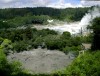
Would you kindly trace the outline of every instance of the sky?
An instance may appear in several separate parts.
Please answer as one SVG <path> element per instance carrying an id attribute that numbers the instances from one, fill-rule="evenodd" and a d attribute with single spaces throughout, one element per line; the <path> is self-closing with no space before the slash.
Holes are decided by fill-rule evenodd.
<path id="1" fill-rule="evenodd" d="M 59 8 L 63 8 L 74 7 L 72 8 L 79 7 L 91 6 L 96 5 L 100 5 L 100 0 L 0 0 L 0 8 L 15 8 L 28 7 L 48 7 Z"/>

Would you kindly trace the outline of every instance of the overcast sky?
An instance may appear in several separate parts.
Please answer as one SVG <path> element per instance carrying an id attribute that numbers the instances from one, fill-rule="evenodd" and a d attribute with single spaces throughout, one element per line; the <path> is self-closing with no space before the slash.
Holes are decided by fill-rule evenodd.
<path id="1" fill-rule="evenodd" d="M 7 8 L 11 7 L 9 8 L 14 7 L 14 8 L 18 7 L 16 8 L 23 7 L 48 7 L 61 8 L 74 7 L 80 7 L 89 6 L 96 5 L 100 5 L 100 0 L 0 0 L 0 8 Z"/>

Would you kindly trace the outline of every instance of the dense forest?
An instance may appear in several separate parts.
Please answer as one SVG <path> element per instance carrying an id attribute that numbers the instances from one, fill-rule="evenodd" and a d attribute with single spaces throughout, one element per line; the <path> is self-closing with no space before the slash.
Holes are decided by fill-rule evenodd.
<path id="1" fill-rule="evenodd" d="M 73 8 L 59 9 L 50 8 L 44 7 L 38 7 L 34 8 L 12 8 L 6 9 L 8 8 L 4 9 L 0 9 L 0 19 L 5 19 L 3 20 L 8 19 L 12 19 L 19 16 L 22 17 L 29 15 L 36 15 L 34 16 L 46 15 L 51 16 L 49 17 L 56 19 L 54 18 L 59 19 L 64 19 L 69 18 L 76 21 L 81 19 L 86 12 L 88 12 L 88 9 L 90 8 Z"/>
<path id="2" fill-rule="evenodd" d="M 50 19 L 56 19 L 64 21 L 72 22 L 73 21 L 77 21 L 81 20 L 81 19 L 85 14 L 86 13 L 88 12 L 89 8 L 70 8 L 62 9 L 58 9 L 43 7 L 38 7 L 36 8 L 12 8 L 0 9 L 0 20 L 5 22 L 8 23 L 9 27 L 14 27 L 23 26 L 27 26 L 29 24 L 48 24 L 47 20 Z M 2 27 L 2 26 L 0 27 L 1 29 Z"/>
<path id="3" fill-rule="evenodd" d="M 87 13 L 89 8 L 73 8 L 59 9 L 40 7 L 36 7 L 38 8 L 12 8 L 0 9 L 0 74 L 2 74 L 4 76 L 100 76 L 100 46 L 99 48 L 100 44 L 100 17 L 98 17 L 94 19 L 91 22 L 91 26 L 89 26 L 89 30 L 90 29 L 94 32 L 92 32 L 86 36 L 78 35 L 80 36 L 72 36 L 69 31 L 68 33 L 67 31 L 60 34 L 57 32 L 53 30 L 47 29 L 38 30 L 35 28 L 31 28 L 30 24 L 48 24 L 47 21 L 47 19 L 56 19 L 66 21 L 78 21 Z M 28 50 L 39 48 L 37 47 L 41 47 L 42 49 L 46 48 L 50 50 L 59 50 L 65 53 L 66 55 L 69 51 L 75 53 L 76 58 L 72 63 L 72 64 L 67 67 L 63 70 L 58 71 L 51 74 L 32 74 L 30 73 L 26 70 L 21 68 L 21 64 L 18 62 L 9 62 L 7 59 L 7 55 L 8 57 L 9 53 L 15 52 L 30 51 Z M 89 48 L 86 52 L 85 50 L 85 54 L 78 55 L 78 53 L 80 50 L 84 50 L 82 47 L 82 43 L 91 43 L 92 45 L 90 50 Z M 26 28 L 22 29 L 18 29 L 14 27 L 24 26 L 25 24 Z"/>

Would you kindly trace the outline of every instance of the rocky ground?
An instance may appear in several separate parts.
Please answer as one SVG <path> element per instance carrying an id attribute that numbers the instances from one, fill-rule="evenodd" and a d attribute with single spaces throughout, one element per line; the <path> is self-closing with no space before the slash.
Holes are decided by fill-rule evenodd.
<path id="1" fill-rule="evenodd" d="M 71 57 L 69 55 L 65 55 L 64 53 L 60 51 L 54 50 L 41 49 L 39 48 L 40 49 L 35 49 L 28 51 L 26 51 L 18 53 L 11 54 L 7 57 L 9 61 L 13 61 L 16 60 L 22 63 L 22 66 L 26 69 L 36 73 L 50 73 L 56 71 L 54 70 L 58 70 L 62 69 L 67 66 L 72 62 L 73 58 L 69 58 Z"/>

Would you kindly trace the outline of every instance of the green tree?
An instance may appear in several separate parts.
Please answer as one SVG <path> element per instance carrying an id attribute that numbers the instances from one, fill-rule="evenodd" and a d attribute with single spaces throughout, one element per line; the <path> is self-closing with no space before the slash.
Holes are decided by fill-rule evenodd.
<path id="1" fill-rule="evenodd" d="M 89 28 L 93 30 L 93 38 L 92 45 L 91 49 L 94 50 L 100 50 L 100 17 L 95 18 L 92 22 L 92 26 Z"/>
<path id="2" fill-rule="evenodd" d="M 69 39 L 71 36 L 70 32 L 63 32 L 62 36 L 60 37 L 63 39 Z"/>
<path id="3" fill-rule="evenodd" d="M 33 35 L 31 27 L 27 27 L 25 30 L 26 38 L 31 39 L 32 39 L 32 35 Z"/>
<path id="4" fill-rule="evenodd" d="M 4 39 L 3 43 L 0 45 L 0 74 L 4 76 L 13 76 L 13 75 L 17 75 L 18 73 L 22 72 L 21 65 L 19 62 L 10 62 L 10 63 L 8 61 L 4 51 L 6 51 L 4 50 L 5 49 L 5 44 L 7 44 L 8 46 L 9 40 L 6 39 Z M 5 43 L 5 44 L 4 43 Z"/>
<path id="5" fill-rule="evenodd" d="M 7 55 L 11 50 L 12 52 L 13 47 L 10 40 L 6 39 L 4 39 L 4 40 L 1 44 L 2 49 L 3 47 L 4 53 Z"/>
<path id="6" fill-rule="evenodd" d="M 6 29 L 10 27 L 11 26 L 7 23 L 9 22 L 3 21 L 1 19 L 0 24 L 0 29 Z"/>

